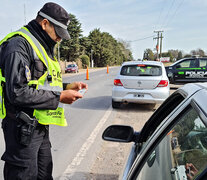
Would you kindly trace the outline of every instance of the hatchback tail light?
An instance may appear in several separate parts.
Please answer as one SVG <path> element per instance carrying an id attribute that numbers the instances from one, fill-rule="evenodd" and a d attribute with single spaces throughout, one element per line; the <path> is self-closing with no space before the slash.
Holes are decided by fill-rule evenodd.
<path id="1" fill-rule="evenodd" d="M 158 87 L 167 87 L 168 85 L 168 81 L 166 80 L 161 80 L 157 86 Z"/>
<path id="2" fill-rule="evenodd" d="M 123 85 L 120 79 L 114 79 L 114 85 L 117 86 L 123 86 Z"/>

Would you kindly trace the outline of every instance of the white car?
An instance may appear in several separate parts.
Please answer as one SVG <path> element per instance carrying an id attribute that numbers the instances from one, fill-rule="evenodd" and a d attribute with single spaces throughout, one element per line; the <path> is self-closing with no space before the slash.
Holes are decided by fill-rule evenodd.
<path id="1" fill-rule="evenodd" d="M 123 63 L 118 74 L 114 80 L 114 85 L 112 91 L 112 108 L 119 108 L 122 103 L 138 103 L 157 104 L 161 103 L 168 97 L 170 93 L 169 82 L 166 72 L 165 68 L 162 62 L 152 61 L 131 61 Z"/>

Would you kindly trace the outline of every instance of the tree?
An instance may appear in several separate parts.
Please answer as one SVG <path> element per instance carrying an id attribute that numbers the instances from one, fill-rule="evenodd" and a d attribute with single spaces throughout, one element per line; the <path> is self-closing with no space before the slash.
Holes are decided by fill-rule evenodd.
<path id="1" fill-rule="evenodd" d="M 205 52 L 201 49 L 196 50 L 198 51 L 198 55 L 202 57 L 205 56 Z"/>
<path id="2" fill-rule="evenodd" d="M 190 54 L 193 55 L 198 55 L 202 57 L 205 56 L 205 52 L 201 49 L 196 49 L 198 50 L 191 50 Z"/>
<path id="3" fill-rule="evenodd" d="M 100 29 L 94 29 L 94 30 L 90 32 L 88 38 L 90 39 L 91 43 L 90 49 L 93 51 L 94 66 L 97 67 L 99 65 L 101 56 L 102 48 L 102 39 Z M 90 53 L 89 51 L 88 53 Z"/>
<path id="4" fill-rule="evenodd" d="M 161 56 L 166 57 L 170 57 L 170 62 L 173 62 L 174 58 L 174 56 L 173 56 L 171 51 L 169 51 L 161 54 L 163 55 Z"/>
<path id="5" fill-rule="evenodd" d="M 196 50 L 191 50 L 190 54 L 193 55 L 197 55 L 197 54 Z"/>
<path id="6" fill-rule="evenodd" d="M 173 60 L 174 58 L 177 59 L 178 59 L 179 50 L 175 50 L 172 49 L 170 50 L 167 51 L 172 55 Z"/>
<path id="7" fill-rule="evenodd" d="M 74 61 L 78 58 L 81 53 L 81 49 L 79 40 L 82 36 L 82 31 L 80 22 L 77 19 L 74 14 L 69 14 L 70 18 L 70 23 L 67 28 L 71 37 L 71 39 L 69 40 L 63 40 L 60 45 L 60 54 L 62 59 L 68 61 Z"/>
<path id="8" fill-rule="evenodd" d="M 118 40 L 118 45 L 120 49 L 123 54 L 123 59 L 124 57 L 123 61 L 126 61 L 133 60 L 133 59 L 132 53 L 130 49 L 130 44 L 127 42 L 123 40 L 119 39 Z"/>
<path id="9" fill-rule="evenodd" d="M 88 56 L 86 55 L 81 55 L 80 57 L 83 67 L 89 66 L 90 62 L 90 60 Z"/>
<path id="10" fill-rule="evenodd" d="M 144 52 L 143 59 L 152 60 L 154 60 L 154 54 L 152 50 L 150 49 L 146 49 Z"/>
<path id="11" fill-rule="evenodd" d="M 179 50 L 177 60 L 182 59 L 183 58 L 183 54 L 181 50 L 180 52 Z"/>
<path id="12" fill-rule="evenodd" d="M 83 37 L 79 39 L 80 45 L 80 54 L 82 55 L 86 54 L 89 58 L 90 57 L 90 53 L 87 53 L 91 51 L 90 49 L 91 45 L 91 42 L 89 38 L 87 37 Z"/>
<path id="13" fill-rule="evenodd" d="M 131 60 L 133 59 L 131 49 L 130 51 L 130 46 L 127 42 L 121 41 L 117 41 L 113 36 L 106 32 L 101 32 L 100 29 L 94 29 L 94 30 L 90 32 L 88 37 L 83 37 L 81 33 L 82 33 L 81 25 L 80 23 L 74 15 L 70 14 L 69 13 L 71 21 L 68 27 L 69 35 L 70 33 L 71 39 L 69 40 L 63 40 L 60 45 L 60 52 L 61 60 L 72 61 L 76 61 L 79 57 L 83 55 L 88 55 L 86 56 L 91 57 L 92 53 L 90 52 L 93 52 L 93 56 L 94 64 L 95 67 L 102 67 L 108 65 L 116 65 L 114 64 L 120 65 L 122 62 Z"/>
<path id="14" fill-rule="evenodd" d="M 192 55 L 191 54 L 187 54 L 183 57 L 185 58 L 192 57 Z"/>
<path id="15" fill-rule="evenodd" d="M 126 49 L 123 43 L 117 41 L 113 36 L 106 32 L 101 32 L 100 29 L 95 29 L 89 33 L 88 40 L 90 45 L 88 51 L 87 49 L 87 54 L 90 54 L 91 50 L 93 50 L 93 54 L 94 66 L 97 67 L 102 67 L 107 65 L 111 65 L 120 64 L 125 61 L 133 59 L 131 51 L 128 49 Z"/>

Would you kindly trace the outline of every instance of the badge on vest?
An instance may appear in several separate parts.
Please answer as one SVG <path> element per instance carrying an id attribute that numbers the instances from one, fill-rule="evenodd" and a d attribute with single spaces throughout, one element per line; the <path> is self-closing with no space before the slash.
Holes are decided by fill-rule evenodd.
<path id="1" fill-rule="evenodd" d="M 29 68 L 26 64 L 25 69 L 25 75 L 28 83 L 31 79 L 31 73 Z"/>

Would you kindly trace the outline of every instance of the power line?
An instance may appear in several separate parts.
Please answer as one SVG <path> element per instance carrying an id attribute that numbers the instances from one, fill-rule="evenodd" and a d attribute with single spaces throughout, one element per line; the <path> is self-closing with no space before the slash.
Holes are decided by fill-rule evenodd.
<path id="1" fill-rule="evenodd" d="M 156 26 L 159 27 L 156 25 L 159 25 L 161 16 L 164 9 L 165 5 L 167 1 L 165 0 L 164 1 L 164 2 L 162 6 L 161 10 L 158 17 L 157 23 L 155 24 L 155 28 L 156 30 Z"/>
<path id="2" fill-rule="evenodd" d="M 154 37 L 154 35 L 150 36 L 144 38 L 142 38 L 135 40 L 131 40 L 125 42 L 134 42 L 143 40 L 148 39 Z"/>
<path id="3" fill-rule="evenodd" d="M 166 27 L 170 21 L 174 17 L 178 10 L 181 6 L 184 0 L 182 0 L 180 4 L 179 4 L 171 17 L 172 18 L 168 18 L 171 10 L 173 8 L 175 1 L 176 0 L 173 0 L 170 7 L 169 8 L 169 9 L 166 16 L 165 17 L 163 21 L 163 25 L 161 27 Z M 134 40 L 125 41 L 128 42 L 135 42 L 140 41 L 151 38 L 154 38 L 154 35 L 150 36 Z M 163 11 L 161 11 L 159 15 L 158 22 L 159 22 L 162 12 Z M 163 6 L 162 10 L 163 10 L 164 6 L 163 4 Z M 166 3 L 166 0 L 165 2 L 164 4 Z M 165 21 L 166 23 L 166 24 L 164 23 Z M 160 28 L 162 29 L 164 28 Z"/>
<path id="4" fill-rule="evenodd" d="M 184 0 L 182 0 L 178 6 L 177 7 L 173 14 L 172 15 L 170 20 L 169 18 L 165 26 L 162 27 L 167 27 L 171 19 L 171 23 L 172 21 L 172 20 L 175 16 L 178 10 L 181 6 L 183 4 Z"/>
<path id="5" fill-rule="evenodd" d="M 162 24 L 163 24 L 161 27 L 162 30 L 163 28 L 165 23 L 168 19 L 168 17 L 173 6 L 175 2 L 175 0 L 173 0 L 170 7 L 169 8 L 169 9 L 166 16 L 165 17 Z"/>

